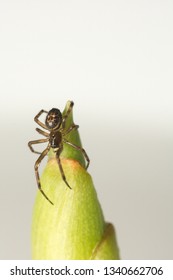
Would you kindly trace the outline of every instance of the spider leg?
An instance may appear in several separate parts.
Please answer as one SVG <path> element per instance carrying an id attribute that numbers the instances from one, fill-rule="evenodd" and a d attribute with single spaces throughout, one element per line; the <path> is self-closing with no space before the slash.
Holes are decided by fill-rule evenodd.
<path id="1" fill-rule="evenodd" d="M 49 133 L 46 132 L 38 128 L 36 128 L 36 131 L 41 134 L 45 136 L 45 137 L 49 137 Z"/>
<path id="2" fill-rule="evenodd" d="M 34 144 L 38 144 L 48 142 L 49 140 L 47 137 L 46 139 L 42 139 L 30 141 L 29 140 L 28 145 L 29 147 L 32 152 L 37 154 L 41 154 L 41 152 L 35 151 L 32 146 Z"/>
<path id="3" fill-rule="evenodd" d="M 70 104 L 68 109 L 66 113 L 63 117 L 62 123 L 62 127 L 64 130 L 65 126 L 65 123 L 67 118 L 72 110 L 73 106 L 74 106 L 74 102 L 72 101 L 70 101 Z"/>
<path id="4" fill-rule="evenodd" d="M 86 170 L 88 168 L 90 161 L 90 160 L 86 152 L 83 148 L 76 145 L 70 142 L 65 139 L 63 139 L 63 143 L 64 142 L 69 145 L 76 149 L 77 149 L 77 150 L 82 152 L 87 162 Z"/>
<path id="5" fill-rule="evenodd" d="M 41 187 L 40 178 L 38 170 L 38 168 L 40 164 L 43 159 L 47 154 L 50 149 L 50 145 L 47 146 L 47 147 L 41 154 L 35 163 L 35 173 L 38 187 L 43 196 L 53 205 L 52 201 L 50 200 L 44 192 Z"/>
<path id="6" fill-rule="evenodd" d="M 73 130 L 75 130 L 79 128 L 79 125 L 72 124 L 63 134 L 64 136 L 71 132 Z"/>
<path id="7" fill-rule="evenodd" d="M 63 170 L 61 162 L 59 155 L 59 151 L 57 151 L 56 156 L 56 157 L 58 164 L 61 175 L 62 178 L 66 185 L 71 189 L 72 189 L 68 183 L 66 179 L 66 177 Z"/>
<path id="8" fill-rule="evenodd" d="M 48 129 L 47 126 L 38 119 L 42 113 L 48 113 L 48 112 L 42 109 L 34 118 L 34 121 L 38 124 L 43 128 L 47 130 Z"/>

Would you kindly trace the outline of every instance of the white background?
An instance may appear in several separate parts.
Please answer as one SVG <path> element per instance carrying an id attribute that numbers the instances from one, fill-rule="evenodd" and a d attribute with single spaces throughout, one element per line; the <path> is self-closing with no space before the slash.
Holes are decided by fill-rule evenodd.
<path id="1" fill-rule="evenodd" d="M 83 144 L 91 160 L 89 171 L 92 175 L 106 220 L 111 222 L 115 225 L 122 259 L 173 259 L 173 223 L 172 219 L 173 209 L 173 170 L 172 166 L 173 156 L 173 81 L 173 1 L 143 1 L 131 0 L 74 1 L 46 0 L 6 1 L 0 0 L 0 125 L 1 133 L 0 142 L 1 146 L 0 183 L 0 259 L 30 259 L 30 233 L 32 209 L 37 188 L 33 168 L 36 156 L 29 151 L 27 144 L 29 140 L 41 138 L 34 130 L 36 125 L 32 119 L 41 108 L 48 110 L 54 107 L 63 110 L 67 100 L 73 100 L 75 104 L 74 111 L 75 122 L 80 126 L 80 132 Z"/>

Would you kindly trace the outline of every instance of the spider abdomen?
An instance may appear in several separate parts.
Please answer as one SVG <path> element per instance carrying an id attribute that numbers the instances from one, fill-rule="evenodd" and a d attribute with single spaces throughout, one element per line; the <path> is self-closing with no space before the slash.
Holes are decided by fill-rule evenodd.
<path id="1" fill-rule="evenodd" d="M 53 108 L 48 112 L 48 113 L 46 117 L 45 123 L 49 130 L 50 129 L 56 129 L 54 128 L 58 129 L 60 126 L 62 122 L 62 115 L 59 109 Z"/>
<path id="2" fill-rule="evenodd" d="M 50 144 L 53 149 L 59 148 L 62 144 L 62 136 L 61 132 L 57 131 L 55 132 L 51 132 L 50 135 Z"/>

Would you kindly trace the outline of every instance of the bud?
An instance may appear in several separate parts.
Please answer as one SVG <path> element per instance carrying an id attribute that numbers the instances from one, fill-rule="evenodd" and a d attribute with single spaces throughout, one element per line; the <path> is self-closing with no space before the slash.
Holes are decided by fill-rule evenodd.
<path id="1" fill-rule="evenodd" d="M 100 204 L 98 200 L 91 176 L 85 169 L 85 161 L 81 152 L 66 144 L 64 144 L 61 156 L 61 162 L 67 181 L 72 189 L 69 189 L 62 179 L 55 155 L 52 151 L 50 151 L 48 161 L 41 177 L 41 186 L 45 193 L 54 204 L 53 206 L 48 202 L 42 194 L 38 191 L 33 211 L 32 232 L 32 259 L 57 260 L 87 260 L 91 259 L 100 260 L 119 259 L 119 252 L 116 240 L 114 228 L 111 224 L 105 222 Z M 81 147 L 80 137 L 77 130 L 68 133 L 67 140 Z M 66 122 L 66 129 L 73 123 L 72 112 Z M 63 114 L 68 110 L 69 103 L 68 101 Z"/>

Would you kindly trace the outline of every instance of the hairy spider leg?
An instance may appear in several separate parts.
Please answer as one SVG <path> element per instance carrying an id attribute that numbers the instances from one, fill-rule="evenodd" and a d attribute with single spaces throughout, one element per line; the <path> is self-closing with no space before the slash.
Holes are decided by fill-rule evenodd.
<path id="1" fill-rule="evenodd" d="M 48 144 L 47 148 L 43 151 L 35 163 L 35 173 L 38 187 L 40 191 L 47 200 L 53 205 L 55 205 L 52 202 L 47 196 L 44 192 L 41 187 L 40 180 L 39 171 L 38 173 L 38 168 L 41 162 L 45 156 L 46 156 L 50 149 L 50 144 Z"/>
<path id="2" fill-rule="evenodd" d="M 41 154 L 41 152 L 35 151 L 32 146 L 33 144 L 37 144 L 44 143 L 49 141 L 48 137 L 47 139 L 42 139 L 30 141 L 29 140 L 28 145 L 29 147 L 32 152 L 37 154 Z"/>
<path id="3" fill-rule="evenodd" d="M 40 134 L 44 135 L 45 137 L 49 137 L 49 133 L 46 132 L 38 128 L 36 128 L 36 131 Z"/>
<path id="4" fill-rule="evenodd" d="M 56 157 L 59 168 L 61 175 L 62 178 L 66 185 L 71 189 L 72 189 L 68 183 L 66 179 L 66 177 L 63 170 L 60 158 L 59 156 L 61 152 L 60 148 L 58 151 L 57 149 L 56 156 Z"/>
<path id="5" fill-rule="evenodd" d="M 71 146 L 79 151 L 81 151 L 83 154 L 87 162 L 86 170 L 88 168 L 90 161 L 90 160 L 86 152 L 83 148 L 76 145 L 70 142 L 65 139 L 63 139 L 63 142 Z"/>
<path id="6" fill-rule="evenodd" d="M 65 123 L 67 118 L 72 110 L 74 103 L 73 101 L 70 101 L 70 104 L 68 109 L 66 113 L 63 117 L 62 123 L 62 127 L 64 130 L 65 126 Z"/>
<path id="7" fill-rule="evenodd" d="M 64 136 L 68 134 L 73 130 L 77 130 L 79 127 L 79 125 L 73 124 L 63 133 L 62 132 L 63 136 Z"/>
<path id="8" fill-rule="evenodd" d="M 43 128 L 47 130 L 48 130 L 47 126 L 38 119 L 42 113 L 46 113 L 47 115 L 48 112 L 42 109 L 43 110 L 39 110 L 41 111 L 34 117 L 34 121 Z"/>

